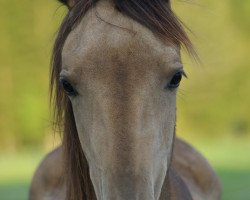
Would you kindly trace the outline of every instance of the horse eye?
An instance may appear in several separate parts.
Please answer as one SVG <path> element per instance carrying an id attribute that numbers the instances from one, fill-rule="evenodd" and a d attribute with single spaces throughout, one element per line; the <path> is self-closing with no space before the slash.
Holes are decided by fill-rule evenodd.
<path id="1" fill-rule="evenodd" d="M 174 89 L 178 87 L 182 78 L 183 72 L 180 71 L 178 72 L 173 76 L 171 80 L 168 84 L 167 87 L 170 89 Z"/>
<path id="2" fill-rule="evenodd" d="M 77 92 L 67 80 L 63 78 L 60 78 L 60 82 L 65 92 L 68 96 L 76 96 L 77 94 Z"/>

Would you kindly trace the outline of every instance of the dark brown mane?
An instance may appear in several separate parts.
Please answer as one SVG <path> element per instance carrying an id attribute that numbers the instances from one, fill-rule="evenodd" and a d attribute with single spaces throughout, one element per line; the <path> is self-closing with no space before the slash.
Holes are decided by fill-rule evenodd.
<path id="1" fill-rule="evenodd" d="M 61 69 L 62 61 L 61 56 L 63 47 L 68 35 L 80 21 L 90 7 L 92 7 L 99 0 L 78 0 L 74 7 L 69 11 L 62 23 L 57 36 L 53 50 L 50 87 L 51 94 L 51 98 L 55 111 L 55 120 L 59 128 L 63 130 L 63 142 L 65 165 L 65 178 L 67 185 L 67 200 L 80 200 L 84 199 L 91 200 L 96 199 L 93 187 L 89 175 L 89 171 L 87 162 L 81 147 L 76 128 L 74 117 L 70 100 L 64 93 L 59 82 L 59 76 Z M 171 10 L 170 4 L 170 0 L 120 0 L 114 0 L 117 9 L 148 28 L 157 34 L 162 38 L 177 45 L 181 45 L 191 52 L 192 52 L 192 45 L 180 22 Z"/>

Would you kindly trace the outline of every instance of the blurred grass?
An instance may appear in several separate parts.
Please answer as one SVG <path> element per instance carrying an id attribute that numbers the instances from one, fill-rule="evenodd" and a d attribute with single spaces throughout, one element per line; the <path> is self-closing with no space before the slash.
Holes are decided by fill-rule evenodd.
<path id="1" fill-rule="evenodd" d="M 0 199 L 3 200 L 27 200 L 28 194 L 28 190 L 29 184 L 26 182 L 25 181 L 18 183 L 16 182 L 12 183 L 0 184 Z"/>
<path id="2" fill-rule="evenodd" d="M 248 155 L 250 151 L 249 138 L 243 140 L 239 138 L 233 137 L 229 137 L 221 139 L 213 140 L 215 139 L 199 140 L 200 141 L 194 140 L 190 142 L 208 159 L 210 163 L 214 168 L 219 176 L 221 181 L 223 192 L 222 200 L 246 200 L 250 199 L 250 160 Z"/>
<path id="3" fill-rule="evenodd" d="M 25 151 L 27 152 L 15 153 L 1 153 L 0 156 L 0 193 L 0 200 L 27 200 L 29 187 L 31 180 L 31 178 L 34 172 L 36 167 L 40 161 L 42 154 L 41 152 L 37 152 Z"/>
<path id="4" fill-rule="evenodd" d="M 196 141 L 192 143 L 205 155 L 216 170 L 221 180 L 223 187 L 223 196 L 222 200 L 246 200 L 250 199 L 250 160 L 245 154 L 250 151 L 250 147 L 246 141 L 238 141 L 237 146 L 231 139 L 226 141 L 218 141 L 218 143 L 214 143 L 202 141 Z M 27 199 L 28 191 L 32 175 L 34 171 L 44 154 L 41 152 L 22 152 L 24 153 L 11 154 L 13 153 L 5 154 L 0 154 L 0 164 L 1 168 L 0 173 L 0 200 L 23 200 Z"/>

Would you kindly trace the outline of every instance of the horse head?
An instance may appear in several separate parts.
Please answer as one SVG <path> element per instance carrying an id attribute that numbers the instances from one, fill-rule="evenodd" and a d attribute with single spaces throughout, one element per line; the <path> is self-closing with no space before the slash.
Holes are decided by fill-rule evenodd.
<path id="1" fill-rule="evenodd" d="M 55 89 L 55 102 L 59 118 L 64 119 L 64 136 L 63 141 L 65 152 L 69 199 L 77 193 L 88 195 L 94 192 L 97 199 L 107 200 L 120 199 L 129 199 L 158 200 L 161 195 L 161 190 L 166 181 L 171 161 L 176 119 L 176 97 L 179 85 L 183 75 L 185 75 L 180 56 L 180 48 L 182 44 L 189 48 L 191 44 L 180 24 L 171 11 L 169 1 L 156 0 L 152 1 L 123 1 L 119 0 L 81 1 L 68 0 L 64 2 L 70 9 L 62 25 L 55 45 L 52 72 L 52 90 Z M 85 186 L 76 185 L 84 182 Z"/>

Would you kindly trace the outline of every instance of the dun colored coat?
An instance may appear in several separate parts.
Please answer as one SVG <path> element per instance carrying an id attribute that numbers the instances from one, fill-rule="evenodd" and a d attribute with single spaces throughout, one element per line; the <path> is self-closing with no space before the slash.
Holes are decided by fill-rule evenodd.
<path id="1" fill-rule="evenodd" d="M 52 101 L 55 106 L 55 118 L 63 133 L 63 145 L 48 155 L 41 164 L 36 173 L 33 180 L 30 193 L 31 200 L 134 200 L 216 200 L 220 198 L 220 185 L 217 177 L 207 162 L 199 153 L 186 143 L 176 138 L 175 134 L 176 114 L 176 96 L 181 79 L 185 74 L 180 55 L 181 46 L 185 47 L 191 54 L 195 55 L 192 45 L 180 22 L 172 12 L 169 0 L 63 0 L 68 7 L 69 11 L 62 24 L 55 43 L 52 63 L 51 78 L 51 89 Z"/>

